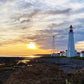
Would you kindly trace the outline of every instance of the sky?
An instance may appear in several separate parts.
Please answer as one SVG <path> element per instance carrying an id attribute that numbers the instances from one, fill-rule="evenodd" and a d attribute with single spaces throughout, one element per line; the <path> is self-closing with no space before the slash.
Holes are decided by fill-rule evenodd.
<path id="1" fill-rule="evenodd" d="M 76 50 L 81 51 L 83 51 L 84 49 L 84 1 L 82 0 L 0 0 L 0 55 L 23 55 L 34 54 L 38 54 L 51 53 L 52 45 L 52 36 L 55 35 L 55 49 L 58 53 L 58 51 L 67 50 L 68 39 L 68 35 L 69 27 L 70 25 L 74 25 L 73 26 L 75 41 L 75 46 Z M 36 45 L 36 49 L 29 49 L 27 45 L 31 43 L 33 43 Z"/>

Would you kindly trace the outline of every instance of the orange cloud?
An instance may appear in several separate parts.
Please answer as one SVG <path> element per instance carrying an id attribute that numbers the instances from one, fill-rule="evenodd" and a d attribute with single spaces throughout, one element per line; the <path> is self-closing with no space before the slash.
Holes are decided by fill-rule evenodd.
<path id="1" fill-rule="evenodd" d="M 75 44 L 77 50 L 82 51 L 80 50 L 84 50 L 84 41 L 80 41 Z"/>
<path id="2" fill-rule="evenodd" d="M 46 49 L 46 50 L 43 49 L 39 49 L 39 45 L 36 45 L 37 48 L 35 49 L 29 49 L 27 45 L 27 44 L 22 43 L 18 43 L 14 45 L 11 45 L 11 44 L 4 46 L 0 47 L 0 54 L 3 55 L 28 55 L 41 54 L 50 54 L 51 53 L 50 50 Z"/>

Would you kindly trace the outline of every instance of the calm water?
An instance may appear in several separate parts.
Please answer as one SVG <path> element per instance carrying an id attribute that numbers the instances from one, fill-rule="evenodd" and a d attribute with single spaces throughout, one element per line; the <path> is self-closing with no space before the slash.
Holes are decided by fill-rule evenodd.
<path id="1" fill-rule="evenodd" d="M 25 63 L 30 62 L 31 59 L 39 58 L 43 56 L 37 56 L 31 55 L 33 56 L 25 56 L 23 60 L 19 60 L 18 63 L 22 62 Z"/>
<path id="2" fill-rule="evenodd" d="M 0 57 L 22 57 L 33 58 L 38 58 L 43 56 L 39 56 L 31 55 L 0 55 Z"/>
<path id="3" fill-rule="evenodd" d="M 15 62 L 16 60 L 17 62 L 17 64 L 21 62 L 23 63 L 27 63 L 31 61 L 30 60 L 37 58 L 40 58 L 42 56 L 38 56 L 30 55 L 32 56 L 26 55 L 0 55 L 0 64 L 2 65 L 4 63 L 9 63 L 10 64 Z"/>

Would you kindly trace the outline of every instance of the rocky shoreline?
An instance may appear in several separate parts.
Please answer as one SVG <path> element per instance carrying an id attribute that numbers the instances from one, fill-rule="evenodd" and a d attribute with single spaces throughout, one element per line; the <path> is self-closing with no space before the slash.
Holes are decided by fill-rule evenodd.
<path id="1" fill-rule="evenodd" d="M 73 71 L 75 70 L 73 69 L 79 70 L 84 69 L 84 60 L 73 59 L 67 58 L 43 58 L 40 60 L 44 61 L 42 62 L 53 63 L 61 67 L 65 73 L 67 73 Z"/>
<path id="2" fill-rule="evenodd" d="M 31 59 L 27 64 L 24 64 L 24 63 L 18 66 L 18 67 L 12 70 L 0 71 L 0 73 L 1 75 L 0 75 L 0 84 L 67 84 L 65 83 L 67 79 L 67 81 L 74 82 L 74 83 L 71 84 L 84 84 L 84 61 L 83 60 L 69 59 L 69 58 L 36 58 L 36 59 Z M 25 83 L 22 82 L 22 83 L 17 83 L 15 82 L 15 83 L 13 83 L 14 80 L 16 80 L 15 77 L 17 78 L 17 77 L 19 77 L 19 76 L 22 73 L 23 75 L 21 75 L 22 78 L 24 77 L 25 78 L 25 75 L 28 77 L 25 79 L 30 80 L 26 82 L 29 82 L 30 81 L 31 83 L 27 83 L 25 82 Z M 63 79 L 64 82 L 63 83 L 56 83 L 56 81 L 58 81 L 57 78 L 61 79 L 60 78 Z M 53 78 L 53 79 L 52 78 L 48 78 L 47 75 L 50 74 L 49 77 L 55 77 L 55 78 Z M 35 81 L 40 81 L 38 83 L 36 82 L 36 83 L 34 83 Z M 34 79 L 36 79 L 36 78 L 39 79 L 39 80 L 34 80 Z M 46 80 L 48 81 L 46 83 L 42 83 L 45 82 Z M 34 76 L 34 79 L 31 78 Z M 45 78 L 45 80 L 42 79 L 42 78 Z M 49 81 L 53 83 L 49 83 Z M 14 74 L 17 74 L 14 76 Z M 59 74 L 56 73 L 58 72 Z M 49 80 L 52 79 L 51 81 Z M 25 72 L 25 70 L 27 71 Z M 44 75 L 42 75 L 44 73 Z M 19 75 L 17 75 L 18 73 Z M 29 76 L 30 78 L 28 78 Z M 11 78 L 13 78 L 12 80 Z M 12 81 L 10 82 L 10 80 Z M 22 72 L 22 71 L 24 71 Z M 24 75 L 24 74 L 26 74 Z M 29 74 L 31 74 L 29 75 Z M 61 74 L 59 75 L 59 74 Z M 37 77 L 35 78 L 35 77 Z M 58 77 L 56 78 L 56 77 Z M 33 81 L 34 80 L 34 82 Z M 29 71 L 30 70 L 30 71 Z M 34 74 L 33 74 L 34 73 Z M 52 74 L 51 73 L 52 73 Z M 57 75 L 57 76 L 56 76 Z M 63 78 L 64 78 L 64 79 Z M 41 79 L 41 80 L 40 80 Z M 26 81 L 26 80 L 25 80 Z M 43 81 L 42 80 L 43 80 Z M 54 80 L 54 81 L 53 81 Z M 62 80 L 61 80 L 62 81 Z M 7 82 L 6 82 L 7 81 Z M 80 83 L 81 82 L 81 83 Z"/>
<path id="3" fill-rule="evenodd" d="M 64 73 L 62 69 L 58 66 L 54 64 L 48 63 L 38 63 L 36 64 L 32 64 L 32 66 L 26 67 L 24 67 L 20 69 L 19 70 L 14 72 L 9 78 L 5 84 L 65 84 L 66 75 Z"/>

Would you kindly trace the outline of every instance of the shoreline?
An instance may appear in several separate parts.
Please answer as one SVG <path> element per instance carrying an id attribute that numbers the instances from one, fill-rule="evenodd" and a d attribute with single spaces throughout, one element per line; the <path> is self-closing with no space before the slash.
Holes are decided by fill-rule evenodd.
<path id="1" fill-rule="evenodd" d="M 65 73 L 67 73 L 73 71 L 75 70 L 73 69 L 79 70 L 84 69 L 84 60 L 75 59 L 65 58 L 36 58 L 36 60 L 49 63 L 53 63 L 61 67 Z M 35 60 L 35 59 L 34 58 L 34 60 Z"/>
<path id="2" fill-rule="evenodd" d="M 5 70 L 0 71 L 1 76 L 0 77 L 2 82 L 5 82 L 4 80 L 7 80 L 13 72 L 19 70 L 17 69 L 22 69 L 24 67 L 32 67 L 35 63 L 36 65 L 46 63 L 50 64 L 54 64 L 62 69 L 63 71 L 66 75 L 66 76 L 70 75 L 73 76 L 70 74 L 74 74 L 74 70 L 78 71 L 82 72 L 80 71 L 84 70 L 84 61 L 82 60 L 75 59 L 65 58 L 33 58 L 31 59 L 28 58 L 24 59 L 20 59 L 23 60 L 31 60 L 25 64 L 26 63 L 21 63 L 14 66 L 11 66 L 13 67 L 9 66 L 8 65 L 8 69 L 3 69 Z M 10 70 L 10 67 L 12 68 Z M 5 68 L 4 66 L 3 68 Z M 80 72 L 76 72 L 78 73 Z M 3 84 L 5 83 L 1 83 Z M 6 78 L 3 78 L 4 77 Z"/>

